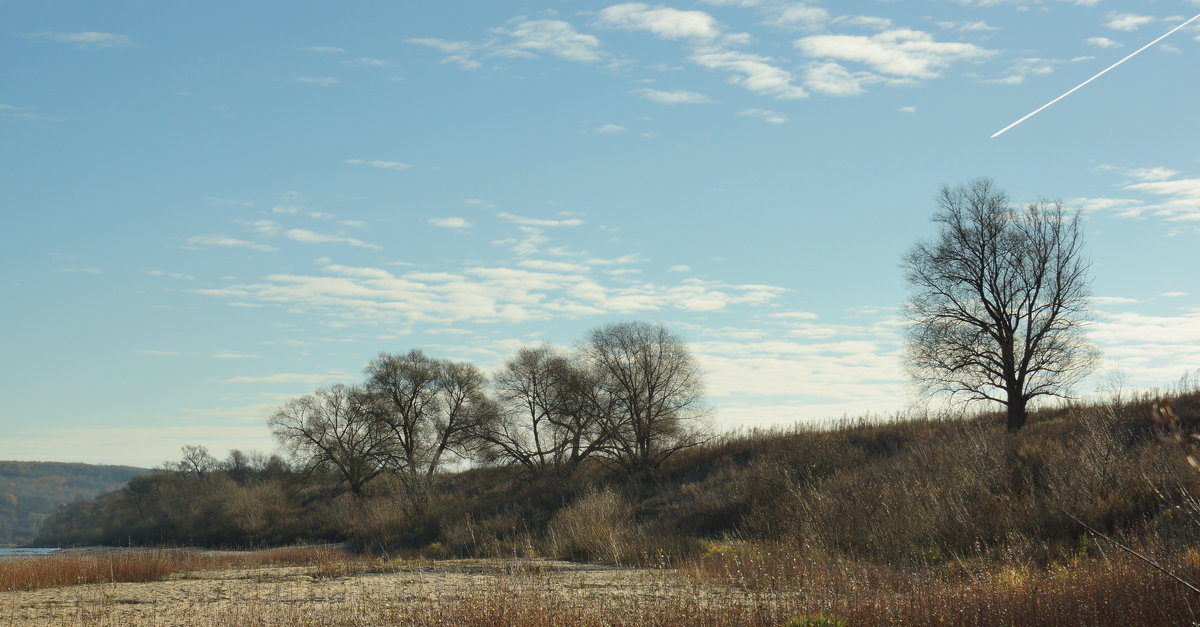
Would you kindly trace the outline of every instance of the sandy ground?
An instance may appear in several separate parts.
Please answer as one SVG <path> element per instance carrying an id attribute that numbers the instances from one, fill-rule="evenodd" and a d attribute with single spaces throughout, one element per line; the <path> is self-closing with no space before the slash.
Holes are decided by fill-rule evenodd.
<path id="1" fill-rule="evenodd" d="M 164 581 L 141 583 L 92 584 L 18 592 L 0 592 L 0 625 L 89 625 L 328 624 L 373 624 L 393 606 L 406 606 L 400 614 L 410 616 L 413 608 L 436 602 L 442 605 L 497 594 L 517 594 L 531 590 L 553 594 L 565 603 L 583 603 L 603 597 L 606 604 L 614 598 L 643 598 L 684 593 L 684 583 L 659 571 L 615 568 L 544 560 L 459 560 L 455 561 L 413 563 L 397 562 L 379 569 L 385 571 L 338 577 L 325 577 L 312 567 L 279 567 L 216 571 L 197 571 L 179 574 Z M 689 586 L 686 593 L 695 594 L 697 589 Z"/>

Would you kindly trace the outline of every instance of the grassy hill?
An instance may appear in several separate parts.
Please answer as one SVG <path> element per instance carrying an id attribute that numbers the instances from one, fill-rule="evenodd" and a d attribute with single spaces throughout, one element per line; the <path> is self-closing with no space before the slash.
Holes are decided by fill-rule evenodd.
<path id="1" fill-rule="evenodd" d="M 132 477 L 149 471 L 145 469 L 125 466 L 106 466 L 75 463 L 13 461 L 0 461 L 0 545 L 19 545 L 31 542 L 36 535 L 41 522 L 61 505 L 79 499 L 90 499 L 101 493 L 123 487 Z"/>

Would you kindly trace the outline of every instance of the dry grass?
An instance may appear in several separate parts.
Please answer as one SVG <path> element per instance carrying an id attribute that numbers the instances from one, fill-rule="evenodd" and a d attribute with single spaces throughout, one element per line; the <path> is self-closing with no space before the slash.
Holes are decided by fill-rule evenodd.
<path id="1" fill-rule="evenodd" d="M 383 563 L 370 557 L 355 555 L 333 546 L 294 546 L 257 551 L 202 551 L 179 549 L 116 549 L 69 551 L 38 557 L 27 557 L 0 561 L 0 591 L 21 590 L 99 583 L 158 581 L 182 572 L 239 568 L 243 569 L 267 566 L 306 566 L 315 577 L 335 578 L 349 576 L 371 571 Z"/>
<path id="2" fill-rule="evenodd" d="M 38 591 L 0 593 L 0 624 L 157 625 L 373 625 L 380 624 L 531 625 L 873 625 L 877 624 L 1036 625 L 1193 624 L 1200 616 L 1200 603 L 1183 588 L 1122 554 L 1075 559 L 1046 568 L 981 560 L 929 567 L 888 567 L 855 560 L 743 543 L 712 543 L 707 554 L 676 569 L 624 569 L 535 560 L 467 560 L 413 563 L 395 562 L 384 573 L 330 578 L 316 576 L 311 565 L 194 572 L 187 577 L 142 584 L 113 583 Z M 1158 557 L 1189 578 L 1200 578 L 1200 552 Z M 301 563 L 309 559 L 302 549 L 289 558 Z M 266 556 L 247 555 L 247 563 Z"/>

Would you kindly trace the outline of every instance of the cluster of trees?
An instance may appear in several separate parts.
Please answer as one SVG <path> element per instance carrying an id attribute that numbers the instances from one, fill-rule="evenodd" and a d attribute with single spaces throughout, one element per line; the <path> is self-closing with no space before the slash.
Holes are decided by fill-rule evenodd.
<path id="1" fill-rule="evenodd" d="M 547 346 L 521 348 L 491 379 L 473 364 L 429 357 L 418 349 L 404 354 L 382 354 L 365 366 L 365 381 L 358 385 L 333 385 L 285 403 L 268 422 L 275 436 L 305 471 L 335 475 L 352 493 L 360 496 L 372 481 L 385 475 L 401 482 L 406 503 L 416 514 L 427 502 L 440 470 L 453 460 L 517 465 L 539 473 L 570 474 L 588 459 L 604 459 L 631 476 L 647 480 L 672 453 L 701 443 L 707 437 L 702 376 L 684 341 L 661 324 L 626 322 L 597 327 L 569 354 Z"/>

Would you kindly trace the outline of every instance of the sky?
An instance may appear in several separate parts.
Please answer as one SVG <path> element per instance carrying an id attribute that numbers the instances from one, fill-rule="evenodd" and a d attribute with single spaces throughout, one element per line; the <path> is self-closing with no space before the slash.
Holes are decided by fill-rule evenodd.
<path id="1" fill-rule="evenodd" d="M 1167 388 L 1200 366 L 1200 105 L 1200 20 L 995 139 L 991 135 L 1200 12 L 1197 0 L 925 0 L 889 1 L 681 0 L 660 4 L 558 0 L 401 2 L 169 2 L 153 0 L 0 0 L 0 458 L 152 465 L 178 458 L 181 445 L 275 451 L 266 420 L 281 403 L 325 385 L 361 382 L 363 365 L 381 352 L 423 351 L 494 370 L 523 345 L 547 342 L 569 349 L 596 326 L 625 319 L 664 323 L 687 340 L 704 374 L 718 429 L 768 427 L 915 410 L 920 404 L 903 371 L 903 253 L 936 230 L 930 220 L 939 188 L 989 176 L 1018 203 L 1050 199 L 1083 212 L 1094 281 L 1090 337 L 1104 353 L 1103 365 L 1076 392 L 1090 398 L 1114 387 Z"/>

